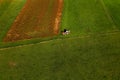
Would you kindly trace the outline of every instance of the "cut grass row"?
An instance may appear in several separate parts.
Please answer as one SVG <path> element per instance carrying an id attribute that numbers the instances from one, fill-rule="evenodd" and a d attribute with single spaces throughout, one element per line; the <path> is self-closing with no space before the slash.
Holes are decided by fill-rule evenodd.
<path id="1" fill-rule="evenodd" d="M 120 67 L 119 69 L 120 63 L 119 55 L 120 49 L 120 33 L 114 33 L 116 34 L 100 35 L 88 35 L 91 37 L 78 38 L 72 39 L 54 40 L 49 42 L 36 44 L 37 45 L 31 45 L 20 47 L 12 48 L 4 50 L 0 50 L 0 80 L 48 80 L 85 80 L 119 80 L 120 78 Z"/>

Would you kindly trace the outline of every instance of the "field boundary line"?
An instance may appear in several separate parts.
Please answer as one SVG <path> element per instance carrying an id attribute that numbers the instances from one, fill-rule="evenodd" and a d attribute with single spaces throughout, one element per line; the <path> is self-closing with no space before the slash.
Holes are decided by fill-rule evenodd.
<path id="1" fill-rule="evenodd" d="M 39 43 L 34 43 L 23 45 L 16 46 L 12 47 L 2 48 L 0 48 L 0 51 L 5 50 L 11 49 L 14 48 L 19 48 L 27 46 L 38 45 L 36 44 L 46 43 L 56 40 L 57 41 L 64 40 L 69 39 L 67 40 L 74 39 L 79 39 L 92 37 L 90 36 L 95 34 L 88 34 L 84 36 L 71 37 L 67 38 L 60 38 L 46 41 L 38 42 Z M 120 33 L 120 31 L 116 31 L 112 32 L 102 33 L 100 33 L 96 36 L 107 35 Z"/>
<path id="2" fill-rule="evenodd" d="M 26 44 L 27 45 L 22 45 L 11 47 L 4 48 L 0 48 L 0 51 L 5 50 L 11 49 L 14 48 L 21 48 L 22 47 L 35 45 L 43 43 L 43 44 L 46 43 L 56 40 L 57 41 L 68 39 L 69 41 L 69 39 L 73 39 L 84 38 L 89 37 L 91 36 L 86 36 L 82 37 L 84 36 L 80 36 L 78 37 L 66 38 L 61 39 L 57 39 L 45 41 L 40 42 L 36 43 Z"/>
<path id="3" fill-rule="evenodd" d="M 113 17 L 110 13 L 103 0 L 99 0 L 99 1 L 101 4 L 105 12 L 105 13 L 107 16 L 110 22 L 112 23 L 114 29 L 115 28 L 116 29 L 117 28 L 113 19 Z"/>

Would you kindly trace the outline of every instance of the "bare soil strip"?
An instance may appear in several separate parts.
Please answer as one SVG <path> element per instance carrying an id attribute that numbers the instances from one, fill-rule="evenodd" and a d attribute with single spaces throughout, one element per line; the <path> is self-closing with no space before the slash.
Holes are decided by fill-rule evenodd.
<path id="1" fill-rule="evenodd" d="M 62 12 L 63 0 L 27 0 L 26 4 L 25 5 L 17 17 L 10 29 L 5 37 L 3 41 L 6 42 L 12 42 L 14 41 L 27 39 L 47 37 L 50 36 L 57 35 L 59 31 L 59 25 L 61 18 L 60 19 Z"/>

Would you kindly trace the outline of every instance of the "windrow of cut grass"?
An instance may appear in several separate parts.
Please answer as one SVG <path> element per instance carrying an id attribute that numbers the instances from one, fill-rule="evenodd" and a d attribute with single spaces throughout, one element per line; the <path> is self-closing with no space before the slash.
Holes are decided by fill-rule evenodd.
<path id="1" fill-rule="evenodd" d="M 106 6 L 107 7 L 112 18 L 118 29 L 120 30 L 120 15 L 119 17 L 120 13 L 120 1 L 118 0 L 102 0 L 105 2 Z"/>
<path id="2" fill-rule="evenodd" d="M 7 32 L 11 26 L 16 17 L 19 13 L 21 9 L 26 1 L 27 0 L 3 0 L 1 4 L 0 2 L 0 41 L 1 43 L 3 39 Z"/>

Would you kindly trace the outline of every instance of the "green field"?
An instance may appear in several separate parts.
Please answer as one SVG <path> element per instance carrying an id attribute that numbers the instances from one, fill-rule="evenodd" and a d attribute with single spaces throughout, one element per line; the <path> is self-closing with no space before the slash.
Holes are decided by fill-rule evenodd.
<path id="1" fill-rule="evenodd" d="M 120 21 L 119 23 L 120 19 L 120 15 L 119 17 L 120 9 L 119 11 L 120 7 L 120 1 L 118 0 L 104 0 L 105 3 L 107 8 L 108 8 L 110 14 L 114 22 L 120 31 Z"/>
<path id="2" fill-rule="evenodd" d="M 113 25 L 115 24 L 109 20 L 109 18 L 106 13 L 104 9 L 104 7 L 101 2 L 101 0 L 89 0 L 83 1 L 85 0 L 79 0 L 81 1 L 74 0 L 74 3 L 73 0 L 64 0 L 65 4 L 65 6 L 63 6 L 67 8 L 64 8 L 63 17 L 62 22 L 61 26 L 62 24 L 62 29 L 67 28 L 71 30 L 73 34 L 78 34 L 78 35 L 82 34 L 91 33 L 101 33 L 105 32 L 116 31 L 117 29 L 117 27 Z"/>
<path id="3" fill-rule="evenodd" d="M 118 0 L 84 0 L 64 0 L 64 6 L 61 24 L 60 28 L 61 28 L 62 31 L 65 27 L 71 31 L 71 34 L 66 36 L 59 35 L 55 37 L 49 39 L 45 39 L 45 41 L 41 39 L 37 39 L 21 41 L 16 42 L 12 43 L 4 43 L 3 44 L 2 39 L 6 33 L 15 17 L 18 13 L 22 7 L 22 6 L 25 2 L 24 0 L 18 1 L 20 0 L 13 0 L 10 4 L 8 8 L 4 9 L 4 13 L 0 13 L 0 26 L 0 39 L 1 43 L 0 47 L 0 80 L 120 80 L 120 25 L 119 20 L 120 22 L 120 15 L 119 17 L 120 12 L 119 7 L 120 1 Z M 10 12 L 14 13 L 12 17 L 11 14 L 6 17 L 5 15 Z M 3 22 L 7 24 L 3 25 Z M 10 5 L 12 6 L 14 7 L 10 7 Z M 0 9 L 2 10 L 2 6 Z M 2 26 L 6 25 L 6 27 Z"/>
<path id="4" fill-rule="evenodd" d="M 39 44 L 25 46 L 21 47 L 12 48 L 3 50 L 0 50 L 0 76 L 0 80 L 119 80 L 120 78 L 120 67 L 119 69 L 120 63 L 120 53 L 119 55 L 120 49 L 120 38 L 119 33 L 114 33 L 116 34 L 95 35 L 97 36 L 91 35 L 89 37 L 75 38 L 66 39 L 60 40 L 55 40 L 47 42 L 37 43 Z M 15 65 L 10 64 L 10 63 L 14 63 Z"/>
<path id="5" fill-rule="evenodd" d="M 9 6 L 11 3 L 11 1 L 9 0 L 2 1 L 4 0 L 0 1 L 0 16 L 5 13 L 3 12 L 6 11 Z"/>

